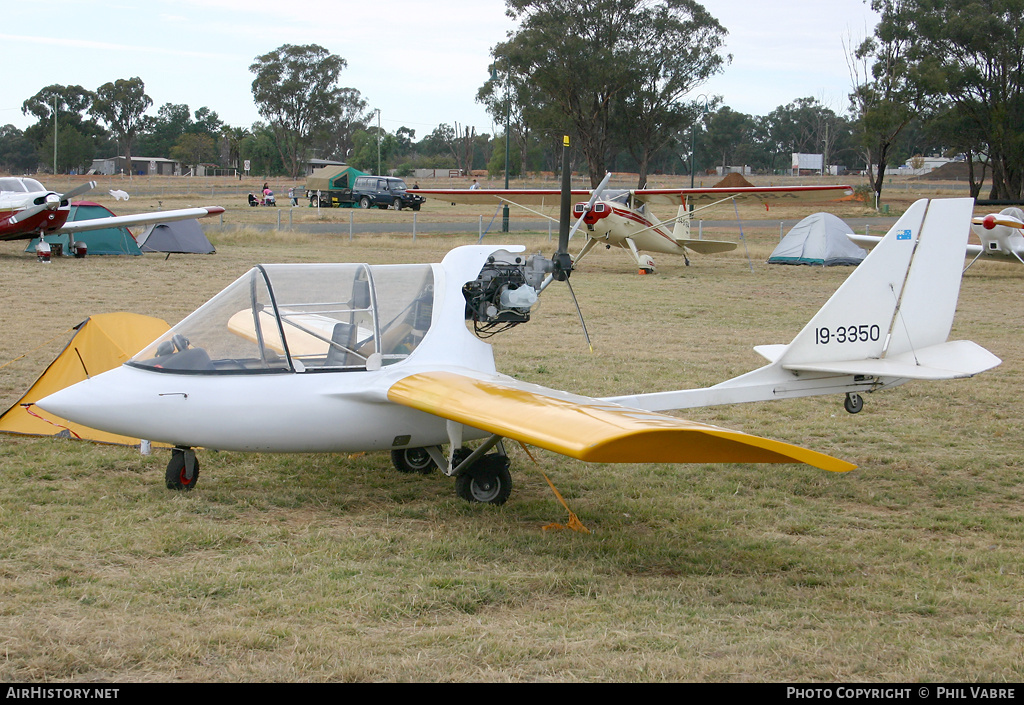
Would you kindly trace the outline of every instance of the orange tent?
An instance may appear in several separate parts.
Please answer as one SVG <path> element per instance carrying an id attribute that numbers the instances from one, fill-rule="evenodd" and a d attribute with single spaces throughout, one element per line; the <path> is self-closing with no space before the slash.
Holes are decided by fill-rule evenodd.
<path id="1" fill-rule="evenodd" d="M 75 327 L 75 333 L 64 350 L 57 356 L 21 399 L 0 417 L 0 432 L 41 436 L 69 436 L 106 443 L 128 445 L 140 445 L 140 440 L 91 429 L 51 415 L 31 405 L 45 396 L 83 380 L 119 366 L 169 329 L 169 325 L 161 319 L 130 313 L 120 312 L 91 316 Z"/>

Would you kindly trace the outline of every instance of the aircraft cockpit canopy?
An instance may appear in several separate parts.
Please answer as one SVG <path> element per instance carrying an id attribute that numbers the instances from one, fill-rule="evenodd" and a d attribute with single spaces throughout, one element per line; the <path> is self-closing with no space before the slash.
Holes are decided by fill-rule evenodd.
<path id="1" fill-rule="evenodd" d="M 371 370 L 402 361 L 417 347 L 431 325 L 434 283 L 433 270 L 430 264 L 400 265 L 330 264 L 257 265 L 126 363 L 132 366 L 175 373 L 221 374 Z"/>
<path id="2" fill-rule="evenodd" d="M 34 179 L 21 177 L 2 177 L 0 180 L 0 192 L 26 193 L 41 192 L 47 190 L 41 183 Z"/>

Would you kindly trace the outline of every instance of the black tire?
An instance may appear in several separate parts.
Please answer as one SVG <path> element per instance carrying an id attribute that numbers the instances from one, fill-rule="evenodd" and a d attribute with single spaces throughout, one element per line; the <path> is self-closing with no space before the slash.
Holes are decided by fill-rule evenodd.
<path id="1" fill-rule="evenodd" d="M 393 202 L 393 204 L 394 210 L 398 211 L 402 210 L 403 206 L 403 201 L 399 198 L 395 198 Z"/>
<path id="2" fill-rule="evenodd" d="M 181 491 L 190 491 L 196 484 L 199 478 L 200 470 L 198 458 L 195 458 L 195 463 L 193 475 L 191 479 L 186 477 L 185 465 L 185 452 L 177 448 L 172 450 L 171 458 L 166 469 L 165 478 L 167 488 L 172 490 Z"/>
<path id="3" fill-rule="evenodd" d="M 421 206 L 421 204 L 417 203 L 412 205 L 412 209 L 415 211 L 419 211 Z"/>
<path id="4" fill-rule="evenodd" d="M 319 205 L 319 199 L 317 196 L 314 196 L 310 197 L 310 206 L 313 207 L 318 207 Z"/>
<path id="5" fill-rule="evenodd" d="M 859 413 L 863 408 L 864 403 L 862 397 L 858 394 L 852 393 L 848 393 L 844 401 L 844 407 L 847 412 L 851 414 Z"/>
<path id="6" fill-rule="evenodd" d="M 365 209 L 369 209 L 371 206 L 371 201 L 368 196 L 364 196 L 360 198 L 359 203 L 360 208 Z"/>
<path id="7" fill-rule="evenodd" d="M 504 504 L 510 496 L 512 485 L 508 457 L 495 453 L 485 455 L 468 470 L 459 475 L 456 479 L 456 493 L 463 500 L 474 503 L 484 503 L 498 505 Z"/>
<path id="8" fill-rule="evenodd" d="M 428 474 L 434 471 L 438 467 L 425 448 L 406 448 L 391 451 L 391 459 L 394 466 L 399 472 L 406 473 L 413 473 Z"/>

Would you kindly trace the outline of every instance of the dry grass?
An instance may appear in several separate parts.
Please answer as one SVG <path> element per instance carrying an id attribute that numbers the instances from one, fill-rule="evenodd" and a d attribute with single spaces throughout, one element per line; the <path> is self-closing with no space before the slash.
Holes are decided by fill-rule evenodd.
<path id="1" fill-rule="evenodd" d="M 502 508 L 466 505 L 443 476 L 399 476 L 381 453 L 352 456 L 201 453 L 203 476 L 196 491 L 182 496 L 163 489 L 164 455 L 50 439 L 2 437 L 0 499 L 0 678 L 10 681 L 523 681 L 1019 681 L 1023 678 L 1024 470 L 1017 433 L 1024 362 L 1019 302 L 1024 269 L 978 262 L 964 278 L 954 337 L 974 339 L 1004 359 L 1002 367 L 971 380 L 911 385 L 867 398 L 865 412 L 850 417 L 838 397 L 694 410 L 688 416 L 812 447 L 860 464 L 851 474 L 831 475 L 805 466 L 589 465 L 544 453 L 534 455 L 592 534 L 542 531 L 542 525 L 566 518 L 536 466 L 514 448 L 514 497 Z M 565 290 L 549 290 L 533 322 L 495 339 L 499 368 L 527 380 L 593 395 L 708 385 L 760 365 L 752 344 L 787 342 L 850 271 L 764 265 L 779 235 L 776 228 L 744 228 L 753 268 L 742 254 L 695 258 L 692 268 L 662 255 L 659 275 L 638 278 L 623 253 L 596 251 L 572 279 L 597 350 L 588 353 Z M 59 340 L 0 370 L 0 402 L 12 403 L 67 340 L 61 333 L 90 314 L 126 309 L 176 322 L 257 261 L 436 262 L 450 247 L 475 241 L 475 236 L 372 237 L 212 229 L 216 256 L 63 259 L 41 266 L 16 243 L 0 243 L 0 365 L 56 335 Z M 510 236 L 532 249 L 551 250 L 545 233 Z M 132 208 L 149 208 L 149 199 L 132 197 Z"/>

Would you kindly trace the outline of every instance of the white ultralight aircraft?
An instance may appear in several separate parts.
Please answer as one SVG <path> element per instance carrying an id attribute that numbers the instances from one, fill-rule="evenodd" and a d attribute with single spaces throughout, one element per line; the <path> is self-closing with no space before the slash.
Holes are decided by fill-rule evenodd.
<path id="1" fill-rule="evenodd" d="M 1024 210 L 1018 207 L 1008 207 L 998 213 L 972 218 L 970 230 L 979 238 L 980 245 L 966 243 L 965 248 L 965 257 L 972 257 L 964 271 L 980 258 L 1016 264 L 1024 264 L 1024 237 L 1021 232 L 1024 228 Z M 878 236 L 847 234 L 850 239 L 861 246 L 874 247 L 882 238 Z"/>
<path id="2" fill-rule="evenodd" d="M 730 251 L 738 247 L 736 242 L 692 238 L 691 223 L 706 210 L 734 200 L 755 200 L 768 208 L 770 204 L 835 200 L 853 194 L 852 188 L 844 185 L 834 186 L 633 189 L 627 190 L 605 189 L 610 173 L 596 190 L 572 190 L 573 197 L 587 197 L 600 192 L 600 197 L 592 206 L 582 202 L 574 204 L 574 214 L 585 222 L 586 242 L 574 260 L 577 264 L 597 245 L 621 248 L 631 255 L 641 274 L 654 272 L 655 263 L 649 252 L 679 255 L 689 264 L 687 251 L 708 254 Z M 558 220 L 542 210 L 559 204 L 560 191 L 556 189 L 410 189 L 413 193 L 451 203 L 478 205 L 508 204 L 554 221 Z M 675 206 L 678 214 L 666 220 L 659 220 L 651 213 L 650 206 Z"/>
<path id="3" fill-rule="evenodd" d="M 389 265 L 345 264 L 285 264 L 256 266 L 123 365 L 46 397 L 37 404 L 47 412 L 105 431 L 174 445 L 165 480 L 172 489 L 191 489 L 200 475 L 194 448 L 279 452 L 347 452 L 389 450 L 399 471 L 427 471 L 437 465 L 456 480 L 457 495 L 469 501 L 501 504 L 510 496 L 511 478 L 502 439 L 508 438 L 589 462 L 730 462 L 807 463 L 830 471 L 847 471 L 854 465 L 808 449 L 659 413 L 672 409 L 845 392 L 849 412 L 861 410 L 860 393 L 883 390 L 912 380 L 969 377 L 998 365 L 1001 360 L 970 341 L 948 342 L 960 285 L 960 257 L 973 207 L 970 198 L 916 202 L 790 344 L 755 348 L 771 361 L 764 367 L 710 388 L 603 398 L 585 397 L 520 381 L 497 372 L 491 348 L 479 336 L 528 321 L 538 292 L 552 275 L 559 281 L 557 257 L 524 256 L 522 247 L 470 246 L 456 248 L 437 264 Z M 470 451 L 467 441 L 483 440 Z"/>

